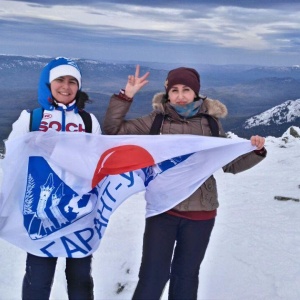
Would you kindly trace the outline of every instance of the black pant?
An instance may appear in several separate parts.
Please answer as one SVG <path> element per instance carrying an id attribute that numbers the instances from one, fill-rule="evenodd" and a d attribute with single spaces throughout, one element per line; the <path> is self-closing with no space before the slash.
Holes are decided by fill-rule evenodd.
<path id="1" fill-rule="evenodd" d="M 26 268 L 26 272 L 23 280 L 22 295 L 22 300 L 49 300 L 54 277 L 57 258 L 40 257 L 27 253 Z M 82 258 L 66 258 L 66 267 L 65 271 L 66 275 L 68 290 L 68 296 L 70 300 L 90 300 L 94 299 L 93 292 L 93 279 L 91 275 L 91 267 L 92 255 Z"/>
<path id="2" fill-rule="evenodd" d="M 214 225 L 215 219 L 196 221 L 186 219 L 174 216 L 165 213 L 152 217 L 146 219 L 146 225 L 144 235 L 142 260 L 139 275 L 139 280 L 132 299 L 149 299 L 153 300 L 160 299 L 164 288 L 170 278 L 169 291 L 169 299 L 197 299 L 197 294 L 199 281 L 198 277 L 201 263 L 204 257 L 209 241 L 210 236 Z M 174 250 L 175 240 L 177 245 Z"/>

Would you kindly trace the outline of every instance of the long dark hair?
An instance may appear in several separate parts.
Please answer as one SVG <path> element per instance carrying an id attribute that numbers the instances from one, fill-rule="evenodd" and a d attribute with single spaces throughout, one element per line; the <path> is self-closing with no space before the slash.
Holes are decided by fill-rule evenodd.
<path id="1" fill-rule="evenodd" d="M 85 108 L 85 104 L 87 103 L 91 103 L 92 101 L 89 97 L 89 95 L 87 93 L 80 90 L 79 89 L 76 95 L 76 105 L 78 108 L 79 109 L 83 109 Z"/>

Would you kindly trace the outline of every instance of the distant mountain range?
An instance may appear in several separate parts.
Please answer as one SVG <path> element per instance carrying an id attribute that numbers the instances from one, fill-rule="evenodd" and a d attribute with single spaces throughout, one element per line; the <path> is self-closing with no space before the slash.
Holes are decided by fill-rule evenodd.
<path id="1" fill-rule="evenodd" d="M 253 134 L 280 136 L 291 125 L 300 126 L 299 111 L 290 104 L 300 100 L 300 66 L 280 67 L 268 67 L 245 65 L 201 65 L 197 64 L 185 66 L 194 67 L 199 71 L 201 79 L 201 94 L 206 95 L 211 98 L 218 99 L 227 106 L 229 113 L 228 117 L 222 121 L 225 130 L 233 132 L 242 137 L 248 138 Z M 11 125 L 18 117 L 22 109 L 32 109 L 38 106 L 37 100 L 37 89 L 40 72 L 45 64 L 53 58 L 47 57 L 38 57 L 0 55 L 0 100 L 1 106 L 0 129 L 0 140 L 5 139 L 11 130 Z M 110 96 L 125 86 L 128 74 L 134 74 L 136 62 L 116 63 L 106 62 L 84 59 L 76 59 L 83 73 L 83 90 L 89 94 L 93 102 L 86 107 L 102 121 Z M 130 119 L 151 112 L 151 99 L 155 93 L 164 90 L 163 84 L 169 70 L 182 65 L 176 63 L 170 64 L 162 64 L 150 62 L 138 62 L 141 66 L 141 74 L 150 70 L 149 84 L 141 91 L 137 95 L 128 116 Z M 275 122 L 278 115 L 283 116 L 288 107 L 294 115 L 293 119 L 281 117 L 281 123 Z M 273 121 L 267 122 L 262 120 L 267 113 L 271 116 Z"/>
<path id="2" fill-rule="evenodd" d="M 246 120 L 242 127 L 247 131 L 251 133 L 258 131 L 263 132 L 265 136 L 278 136 L 279 132 L 283 132 L 290 126 L 299 126 L 300 122 L 300 98 L 295 100 L 289 100 L 279 105 L 273 107 L 265 111 Z"/>
<path id="3" fill-rule="evenodd" d="M 259 126 L 283 125 L 282 124 L 298 121 L 296 120 L 300 118 L 300 99 L 295 100 L 291 100 L 287 101 L 268 110 L 260 114 L 250 118 L 246 120 L 245 125 L 244 123 L 244 128 L 247 129 Z"/>

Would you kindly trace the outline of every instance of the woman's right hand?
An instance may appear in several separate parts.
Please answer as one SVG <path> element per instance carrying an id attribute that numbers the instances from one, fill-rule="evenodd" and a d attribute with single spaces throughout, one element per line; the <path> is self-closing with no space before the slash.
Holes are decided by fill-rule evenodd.
<path id="1" fill-rule="evenodd" d="M 141 77 L 139 77 L 140 67 L 138 64 L 136 67 L 135 75 L 130 75 L 128 76 L 128 80 L 125 89 L 125 95 L 130 98 L 133 98 L 136 93 L 144 86 L 149 82 L 147 79 L 150 73 L 151 72 L 147 72 Z"/>

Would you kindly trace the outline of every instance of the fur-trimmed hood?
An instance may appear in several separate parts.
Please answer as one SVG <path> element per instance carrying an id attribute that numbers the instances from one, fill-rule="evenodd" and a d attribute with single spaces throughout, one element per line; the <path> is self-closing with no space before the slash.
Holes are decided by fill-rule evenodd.
<path id="1" fill-rule="evenodd" d="M 202 100 L 200 99 L 199 101 L 203 101 L 203 104 L 201 105 L 200 112 L 205 113 L 217 118 L 223 118 L 227 116 L 228 112 L 227 107 L 222 103 L 218 100 L 214 100 L 209 98 L 203 98 Z M 157 111 L 165 112 L 164 103 L 165 105 L 165 93 L 161 92 L 156 94 L 155 94 L 152 100 L 152 106 L 154 110 L 159 110 Z"/>

